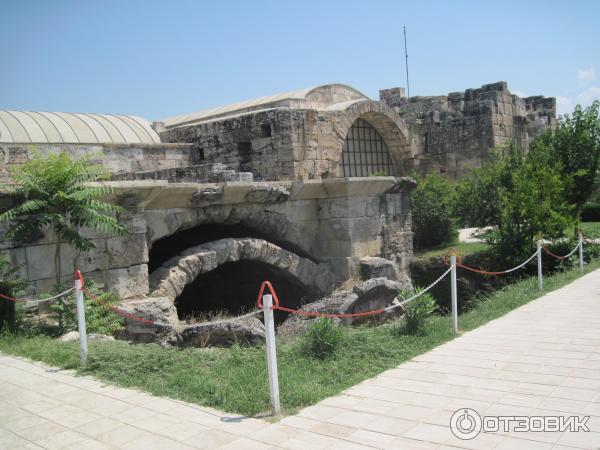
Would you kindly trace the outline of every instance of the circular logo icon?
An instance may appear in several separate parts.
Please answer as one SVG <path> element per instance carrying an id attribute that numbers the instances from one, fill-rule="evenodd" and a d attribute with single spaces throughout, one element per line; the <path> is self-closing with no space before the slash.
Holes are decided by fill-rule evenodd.
<path id="1" fill-rule="evenodd" d="M 475 438 L 480 432 L 482 428 L 482 420 L 480 415 L 475 410 L 468 408 L 463 408 L 455 411 L 450 420 L 450 425 L 452 433 L 458 438 L 464 440 L 469 440 Z"/>

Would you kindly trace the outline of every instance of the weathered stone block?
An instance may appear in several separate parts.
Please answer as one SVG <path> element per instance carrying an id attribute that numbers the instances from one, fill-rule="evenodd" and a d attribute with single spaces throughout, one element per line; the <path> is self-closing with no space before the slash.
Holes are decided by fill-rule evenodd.
<path id="1" fill-rule="evenodd" d="M 146 295 L 149 291 L 148 276 L 148 268 L 146 264 L 139 265 L 123 268 L 107 270 L 105 273 L 106 285 L 109 290 L 116 293 L 120 298 L 124 299 L 136 296 Z"/>
<path id="2" fill-rule="evenodd" d="M 28 275 L 30 280 L 35 280 L 55 277 L 55 271 L 54 257 L 55 253 L 55 245 L 49 244 L 47 245 L 29 246 L 25 248 L 26 256 L 28 264 Z M 61 259 L 61 274 L 73 274 L 75 259 L 77 253 L 70 246 L 63 244 L 60 251 Z"/>
<path id="3" fill-rule="evenodd" d="M 145 234 L 132 234 L 122 237 L 110 238 L 106 240 L 106 249 L 108 256 L 108 260 L 110 267 L 114 268 L 121 267 L 126 267 L 135 265 L 148 263 L 148 249 L 146 241 Z"/>
<path id="4" fill-rule="evenodd" d="M 378 257 L 365 257 L 360 259 L 361 274 L 363 280 L 368 280 L 372 278 L 386 278 L 390 280 L 397 280 L 396 266 L 393 262 L 387 259 Z"/>

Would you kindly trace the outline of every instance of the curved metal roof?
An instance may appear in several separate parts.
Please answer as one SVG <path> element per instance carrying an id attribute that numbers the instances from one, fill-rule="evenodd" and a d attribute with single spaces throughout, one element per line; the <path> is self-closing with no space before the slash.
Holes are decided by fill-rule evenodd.
<path id="1" fill-rule="evenodd" d="M 325 108 L 340 101 L 363 99 L 369 98 L 349 85 L 337 84 L 330 84 L 268 96 L 260 97 L 255 99 L 213 108 L 189 114 L 181 115 L 163 120 L 166 128 L 176 127 L 212 119 L 263 109 L 277 107 L 301 106 L 320 108 Z"/>
<path id="2" fill-rule="evenodd" d="M 145 119 L 133 116 L 102 114 L 66 113 L 54 112 L 36 112 L 0 110 L 0 143 L 82 143 L 89 144 L 98 143 L 121 144 L 157 144 L 161 142 L 159 136 Z"/>

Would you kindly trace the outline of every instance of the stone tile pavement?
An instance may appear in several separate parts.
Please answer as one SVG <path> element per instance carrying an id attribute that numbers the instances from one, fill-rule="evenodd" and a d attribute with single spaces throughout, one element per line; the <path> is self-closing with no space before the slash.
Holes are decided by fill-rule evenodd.
<path id="1" fill-rule="evenodd" d="M 448 448 L 543 449 L 600 448 L 600 274 L 598 270 L 505 316 L 344 392 L 274 423 L 258 419 L 241 417 L 177 401 L 154 397 L 134 390 L 117 388 L 89 378 L 75 377 L 71 374 L 17 358 L 0 355 L 0 449 L 193 449 L 354 449 L 365 448 L 394 449 L 443 449 Z M 589 432 L 518 432 L 513 429 L 480 434 L 472 440 L 459 440 L 450 432 L 449 422 L 454 410 L 470 407 L 482 416 L 556 416 L 589 415 Z"/>

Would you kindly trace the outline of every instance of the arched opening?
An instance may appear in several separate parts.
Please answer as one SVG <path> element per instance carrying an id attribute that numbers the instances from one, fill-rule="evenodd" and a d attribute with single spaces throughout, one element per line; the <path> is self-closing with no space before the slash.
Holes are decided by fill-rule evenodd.
<path id="1" fill-rule="evenodd" d="M 387 146 L 382 136 L 370 123 L 360 117 L 352 125 L 349 130 L 343 143 L 341 165 L 343 177 L 364 177 L 376 175 L 383 176 L 395 176 L 394 166 Z"/>
<path id="2" fill-rule="evenodd" d="M 179 231 L 171 235 L 158 240 L 153 244 L 149 252 L 148 270 L 150 274 L 171 258 L 180 254 L 187 249 L 201 244 L 226 238 L 238 238 L 249 237 L 267 240 L 282 248 L 298 255 L 316 262 L 317 260 L 298 246 L 286 241 L 279 240 L 275 238 L 265 230 L 261 231 L 243 224 L 236 224 L 230 225 L 214 224 L 202 224 L 185 230 Z"/>
<path id="3" fill-rule="evenodd" d="M 294 308 L 312 300 L 310 289 L 289 273 L 278 268 L 260 261 L 241 260 L 224 264 L 211 271 L 200 275 L 191 283 L 186 286 L 175 302 L 179 320 L 191 319 L 213 315 L 217 312 L 234 316 L 242 314 L 254 308 L 256 304 L 257 296 L 261 283 L 266 280 L 270 281 L 277 293 L 282 305 Z M 275 317 L 278 322 L 284 320 L 287 314 L 276 311 Z"/>

